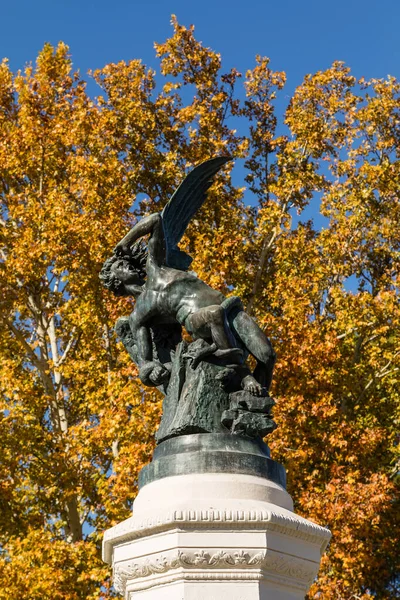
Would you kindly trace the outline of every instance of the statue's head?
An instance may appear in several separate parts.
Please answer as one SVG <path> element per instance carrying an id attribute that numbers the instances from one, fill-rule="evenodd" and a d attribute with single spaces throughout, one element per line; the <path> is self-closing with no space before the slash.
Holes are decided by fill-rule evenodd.
<path id="1" fill-rule="evenodd" d="M 105 261 L 99 276 L 104 286 L 111 291 L 117 296 L 122 296 L 137 295 L 141 293 L 141 288 L 145 283 L 146 272 L 145 267 L 147 255 L 146 247 L 139 241 L 131 249 L 130 253 L 122 256 L 114 255 Z"/>

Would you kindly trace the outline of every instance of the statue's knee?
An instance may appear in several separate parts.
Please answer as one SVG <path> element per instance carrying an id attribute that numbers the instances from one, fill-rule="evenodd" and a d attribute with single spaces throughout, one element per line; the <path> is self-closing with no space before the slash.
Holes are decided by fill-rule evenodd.
<path id="1" fill-rule="evenodd" d="M 209 308 L 209 311 L 210 321 L 215 324 L 219 324 L 223 322 L 224 320 L 224 309 L 220 306 L 216 305 Z"/>

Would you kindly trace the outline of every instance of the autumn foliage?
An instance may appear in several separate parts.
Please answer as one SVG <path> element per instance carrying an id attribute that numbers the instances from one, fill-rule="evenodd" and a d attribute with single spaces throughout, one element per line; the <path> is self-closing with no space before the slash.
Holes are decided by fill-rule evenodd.
<path id="1" fill-rule="evenodd" d="M 305 78 L 291 99 L 283 120 L 278 117 L 274 101 L 285 85 L 285 73 L 272 71 L 266 58 L 257 57 L 255 67 L 244 75 L 235 70 L 223 72 L 219 55 L 195 40 L 193 28 L 187 29 L 173 20 L 173 37 L 155 47 L 161 69 L 156 73 L 137 60 L 109 65 L 91 75 L 100 87 L 97 99 L 88 95 L 85 82 L 72 69 L 67 47 L 45 45 L 36 64 L 13 76 L 5 60 L 0 67 L 0 298 L 1 306 L 0 375 L 1 397 L 0 426 L 0 599 L 83 600 L 113 597 L 109 569 L 101 560 L 99 550 L 103 530 L 129 516 L 137 485 L 137 473 L 150 458 L 161 409 L 158 393 L 140 388 L 135 367 L 112 331 L 116 318 L 131 311 L 130 300 L 114 298 L 102 288 L 97 275 L 105 258 L 138 216 L 161 208 L 189 168 L 214 155 L 229 154 L 236 158 L 233 183 L 229 171 L 219 177 L 199 215 L 190 226 L 183 245 L 195 259 L 192 268 L 210 285 L 240 296 L 272 340 L 278 355 L 273 391 L 279 428 L 268 439 L 275 459 L 285 464 L 297 512 L 331 529 L 333 539 L 309 598 L 335 599 L 400 598 L 399 531 L 400 314 L 399 293 L 400 200 L 400 84 L 393 78 L 357 81 L 342 62 Z M 308 215 L 322 213 L 314 224 Z"/>

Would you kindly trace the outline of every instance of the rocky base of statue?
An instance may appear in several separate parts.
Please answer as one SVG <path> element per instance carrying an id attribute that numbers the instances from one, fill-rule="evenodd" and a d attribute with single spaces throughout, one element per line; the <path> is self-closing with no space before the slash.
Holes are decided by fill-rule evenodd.
<path id="1" fill-rule="evenodd" d="M 278 600 L 299 600 L 304 597 L 318 572 L 320 560 L 330 538 L 329 531 L 295 514 L 291 499 L 285 489 L 285 473 L 283 467 L 269 458 L 267 447 L 261 442 L 230 435 L 197 434 L 166 441 L 158 447 L 151 464 L 142 471 L 139 492 L 130 518 L 104 533 L 103 559 L 112 564 L 114 587 L 127 600 Z"/>
<path id="2" fill-rule="evenodd" d="M 276 428 L 271 412 L 275 403 L 266 390 L 253 379 L 250 369 L 243 363 L 245 356 L 242 350 L 234 347 L 229 351 L 210 353 L 210 345 L 201 338 L 190 343 L 181 339 L 181 328 L 175 325 L 151 329 L 154 361 L 140 366 L 139 375 L 145 385 L 155 385 L 156 377 L 160 378 L 157 387 L 164 394 L 163 414 L 159 429 L 156 434 L 156 440 L 158 444 L 168 439 L 195 433 L 230 433 L 252 438 L 262 438 Z M 116 330 L 133 360 L 138 361 L 136 340 L 132 336 L 129 318 L 125 317 L 118 320 Z"/>
<path id="3" fill-rule="evenodd" d="M 221 418 L 221 423 L 233 434 L 240 435 L 252 438 L 264 437 L 275 429 L 276 425 L 272 418 L 271 412 L 275 402 L 269 395 L 265 394 L 260 397 L 256 397 L 248 392 L 244 391 L 240 391 L 229 394 L 230 403 L 229 409 L 223 412 Z"/>

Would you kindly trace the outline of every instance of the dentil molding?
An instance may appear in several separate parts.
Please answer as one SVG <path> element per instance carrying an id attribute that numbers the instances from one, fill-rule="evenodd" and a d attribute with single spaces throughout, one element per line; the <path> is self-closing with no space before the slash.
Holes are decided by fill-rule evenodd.
<path id="1" fill-rule="evenodd" d="M 167 511 L 155 517 L 141 518 L 132 517 L 106 531 L 104 535 L 104 559 L 111 563 L 112 549 L 115 544 L 123 543 L 170 529 L 175 526 L 181 528 L 182 526 L 212 529 L 222 528 L 227 529 L 233 526 L 235 530 L 242 529 L 252 529 L 265 528 L 271 531 L 277 531 L 289 536 L 313 543 L 321 544 L 321 552 L 324 552 L 331 536 L 329 530 L 297 516 L 289 516 L 266 510 L 240 510 L 228 509 L 203 509 Z"/>

